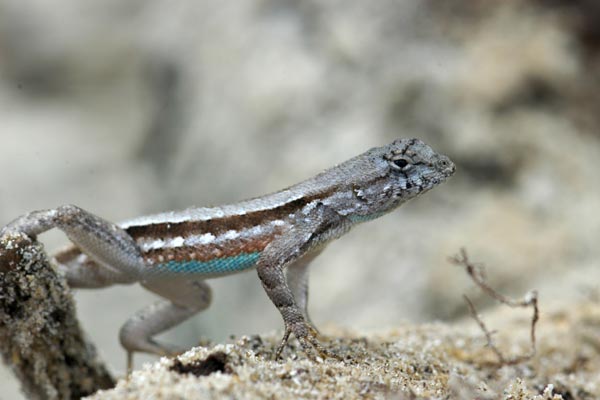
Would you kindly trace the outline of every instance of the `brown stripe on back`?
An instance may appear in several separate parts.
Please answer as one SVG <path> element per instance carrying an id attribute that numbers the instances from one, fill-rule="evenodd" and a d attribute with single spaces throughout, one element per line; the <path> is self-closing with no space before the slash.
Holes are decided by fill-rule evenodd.
<path id="1" fill-rule="evenodd" d="M 250 212 L 246 214 L 226 216 L 219 218 L 214 218 L 203 221 L 188 221 L 173 223 L 160 223 L 147 225 L 131 226 L 125 229 L 134 239 L 142 237 L 169 238 L 181 236 L 186 238 L 191 232 L 198 233 L 210 233 L 217 236 L 231 230 L 239 231 L 246 229 L 279 219 L 286 219 L 288 215 L 297 211 L 307 204 L 315 200 L 325 198 L 333 193 L 333 191 L 318 194 L 310 197 L 298 199 L 272 209 Z"/>
<path id="2" fill-rule="evenodd" d="M 286 228 L 277 226 L 275 229 L 260 236 L 247 237 L 239 237 L 235 239 L 225 240 L 219 242 L 193 246 L 184 246 L 171 248 L 153 249 L 144 253 L 144 259 L 153 264 L 171 261 L 189 261 L 193 260 L 204 261 L 209 261 L 216 258 L 224 258 L 249 253 L 260 252 L 277 236 Z"/>

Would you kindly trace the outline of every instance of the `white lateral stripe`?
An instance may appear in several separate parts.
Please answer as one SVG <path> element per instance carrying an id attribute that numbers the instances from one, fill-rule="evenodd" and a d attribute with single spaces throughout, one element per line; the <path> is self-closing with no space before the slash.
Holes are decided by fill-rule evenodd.
<path id="1" fill-rule="evenodd" d="M 232 240 L 238 238 L 240 235 L 241 234 L 234 230 L 229 230 L 222 235 L 218 237 L 218 240 Z"/>
<path id="2" fill-rule="evenodd" d="M 147 252 L 145 251 L 160 249 L 165 247 L 165 242 L 161 239 L 155 239 L 157 240 L 143 241 L 139 243 L 138 243 L 141 248 L 142 251 Z"/>
<path id="3" fill-rule="evenodd" d="M 192 235 L 184 238 L 179 236 L 165 240 L 161 239 L 145 238 L 139 238 L 138 243 L 142 251 L 146 252 L 152 250 L 156 250 L 168 248 L 176 248 L 188 246 L 197 246 L 206 245 L 215 242 L 223 242 L 237 239 L 241 237 L 246 238 L 250 238 L 264 234 L 268 234 L 272 232 L 278 227 L 285 226 L 286 222 L 282 220 L 275 220 L 267 225 L 259 225 L 245 229 L 239 232 L 235 230 L 229 230 L 217 237 L 211 233 L 206 233 L 198 235 Z"/>
<path id="4" fill-rule="evenodd" d="M 215 236 L 213 234 L 209 233 L 204 233 L 206 234 L 198 235 L 194 235 L 190 236 L 185 239 L 184 244 L 188 246 L 201 245 L 209 244 L 210 243 L 215 240 Z"/>
<path id="5" fill-rule="evenodd" d="M 167 242 L 167 247 L 179 247 L 183 246 L 184 242 L 184 238 L 179 236 L 174 238 L 173 238 Z"/>

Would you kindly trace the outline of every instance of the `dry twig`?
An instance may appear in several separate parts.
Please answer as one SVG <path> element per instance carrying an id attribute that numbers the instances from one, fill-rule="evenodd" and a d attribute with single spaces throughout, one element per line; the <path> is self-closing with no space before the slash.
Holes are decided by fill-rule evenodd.
<path id="1" fill-rule="evenodd" d="M 475 283 L 487 294 L 501 303 L 513 308 L 521 308 L 532 307 L 533 311 L 530 330 L 531 350 L 527 354 L 510 357 L 505 357 L 494 343 L 492 336 L 493 332 L 488 329 L 478 313 L 472 301 L 465 295 L 464 296 L 469 308 L 471 315 L 475 320 L 486 336 L 487 345 L 497 356 L 499 365 L 515 365 L 531 359 L 536 353 L 536 344 L 535 327 L 539 319 L 538 298 L 538 293 L 534 290 L 527 293 L 523 299 L 519 300 L 515 300 L 507 297 L 499 293 L 487 284 L 483 265 L 474 263 L 469 260 L 466 250 L 462 248 L 459 255 L 450 258 L 450 262 L 456 265 L 463 267 Z"/>

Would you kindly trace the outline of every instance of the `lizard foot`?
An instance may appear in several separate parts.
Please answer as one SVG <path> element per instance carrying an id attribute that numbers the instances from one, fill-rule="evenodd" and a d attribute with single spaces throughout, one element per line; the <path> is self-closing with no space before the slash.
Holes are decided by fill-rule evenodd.
<path id="1" fill-rule="evenodd" d="M 288 340 L 291 333 L 296 337 L 306 355 L 313 360 L 316 359 L 315 352 L 322 358 L 332 358 L 340 361 L 342 358 L 333 352 L 325 348 L 317 339 L 319 332 L 311 325 L 304 321 L 292 324 L 286 324 L 284 336 L 274 355 L 274 360 L 278 360 Z"/>

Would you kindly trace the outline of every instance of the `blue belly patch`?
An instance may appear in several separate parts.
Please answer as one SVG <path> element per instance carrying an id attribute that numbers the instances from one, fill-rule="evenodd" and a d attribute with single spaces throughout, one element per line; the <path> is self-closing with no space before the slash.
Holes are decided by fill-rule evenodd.
<path id="1" fill-rule="evenodd" d="M 199 261 L 195 260 L 183 261 L 171 261 L 157 265 L 159 271 L 174 273 L 194 274 L 217 275 L 233 273 L 253 267 L 256 263 L 260 255 L 260 252 L 255 252 L 251 253 L 246 253 L 234 256 L 214 259 L 207 261 Z"/>

